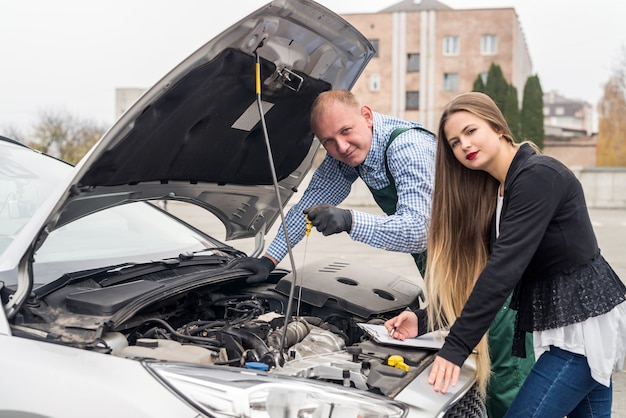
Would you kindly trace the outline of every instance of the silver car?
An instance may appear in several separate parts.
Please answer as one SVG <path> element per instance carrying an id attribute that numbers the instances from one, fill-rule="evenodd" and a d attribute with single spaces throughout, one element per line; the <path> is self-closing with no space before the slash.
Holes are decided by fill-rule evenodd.
<path id="1" fill-rule="evenodd" d="M 112 126 L 76 168 L 6 138 L 0 138 L 0 371 L 0 416 L 39 417 L 354 417 L 479 417 L 484 407 L 476 392 L 471 364 L 464 367 L 459 384 L 447 395 L 436 394 L 426 381 L 435 350 L 379 344 L 362 332 L 359 323 L 378 324 L 408 307 L 419 307 L 422 291 L 412 279 L 329 258 L 327 262 L 306 266 L 307 282 L 296 287 L 294 273 L 277 268 L 265 283 L 246 284 L 250 272 L 230 266 L 233 261 L 247 254 L 206 234 L 164 210 L 161 203 L 171 201 L 201 207 L 225 225 L 224 241 L 257 237 L 257 255 L 263 248 L 263 238 L 308 171 L 319 145 L 308 127 L 308 109 L 318 93 L 333 88 L 350 89 L 375 51 L 367 40 L 336 14 L 310 0 L 277 0 L 249 15 L 200 48 L 152 87 Z M 401 356 L 403 367 L 390 363 L 391 356 Z"/>

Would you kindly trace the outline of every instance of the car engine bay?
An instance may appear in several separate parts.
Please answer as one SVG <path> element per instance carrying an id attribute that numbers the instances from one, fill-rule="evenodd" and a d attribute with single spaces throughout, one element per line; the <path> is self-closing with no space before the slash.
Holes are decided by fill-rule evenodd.
<path id="1" fill-rule="evenodd" d="M 401 350 L 397 347 L 385 347 L 368 340 L 357 324 L 363 322 L 382 323 L 408 307 L 418 308 L 423 291 L 414 281 L 388 272 L 373 272 L 369 268 L 337 260 L 308 265 L 303 272 L 304 282 L 296 289 L 299 300 L 287 325 L 285 319 L 293 278 L 292 274 L 279 269 L 264 283 L 247 285 L 241 271 L 225 274 L 221 267 L 191 266 L 151 273 L 129 282 L 118 283 L 109 278 L 78 281 L 29 301 L 14 319 L 13 328 L 16 335 L 47 340 L 127 358 L 185 362 L 206 365 L 222 365 L 263 370 L 273 373 L 334 382 L 343 385 L 389 394 L 394 392 L 407 371 L 389 368 L 385 362 L 390 355 L 402 355 L 409 366 L 418 366 L 432 354 L 432 350 Z M 371 373 L 379 365 L 384 365 L 382 383 L 371 383 L 377 373 Z M 201 284 L 208 272 L 215 277 Z M 103 286 L 106 279 L 114 285 Z"/>
<path id="2" fill-rule="evenodd" d="M 42 297 L 30 299 L 13 319 L 12 329 L 15 336 L 48 341 L 130 359 L 187 363 L 210 366 L 226 366 L 266 372 L 270 375 L 295 377 L 331 383 L 367 391 L 393 398 L 418 379 L 434 359 L 435 350 L 378 344 L 365 335 L 358 323 L 380 324 L 407 308 L 419 308 L 423 298 L 422 290 L 416 282 L 398 275 L 341 260 L 331 260 L 307 265 L 301 273 L 304 278 L 294 289 L 298 297 L 291 320 L 285 325 L 285 316 L 294 277 L 286 270 L 276 269 L 265 283 L 245 284 L 246 272 L 225 269 L 218 264 L 207 270 L 206 266 L 193 266 L 151 273 L 135 280 L 102 287 L 103 280 L 87 280 L 69 284 Z M 471 411 L 479 411 L 483 402 L 473 388 L 461 401 L 469 402 Z M 447 414 L 446 417 L 471 416 L 464 412 L 459 415 Z"/>
<path id="3" fill-rule="evenodd" d="M 406 370 L 387 366 L 387 359 L 392 355 L 401 355 L 408 366 L 415 367 L 416 374 L 430 363 L 431 350 L 401 350 L 397 347 L 385 347 L 368 340 L 358 326 L 359 322 L 382 323 L 407 307 L 419 303 L 420 288 L 409 280 L 392 274 L 376 277 L 376 287 L 362 279 L 358 281 L 350 278 L 359 273 L 359 269 L 347 262 L 335 261 L 314 266 L 306 272 L 307 280 L 300 293 L 299 315 L 294 315 L 289 323 L 285 325 L 285 313 L 292 278 L 289 273 L 275 284 L 263 284 L 238 291 L 239 283 L 220 288 L 221 293 L 187 296 L 184 309 L 177 310 L 186 313 L 166 320 L 156 317 L 146 318 L 142 324 L 122 338 L 118 333 L 108 333 L 102 337 L 112 348 L 119 339 L 122 348 L 114 348 L 114 353 L 126 357 L 184 361 L 265 370 L 271 373 L 327 381 L 364 390 L 372 390 L 388 395 L 402 387 L 402 380 L 409 374 Z M 370 296 L 367 301 L 360 297 L 355 289 L 363 287 Z M 401 293 L 392 289 L 403 289 Z"/>

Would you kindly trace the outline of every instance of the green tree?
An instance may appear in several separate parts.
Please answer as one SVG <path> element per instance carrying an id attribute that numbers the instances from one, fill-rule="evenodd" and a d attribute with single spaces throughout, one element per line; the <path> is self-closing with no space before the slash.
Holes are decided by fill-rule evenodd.
<path id="1" fill-rule="evenodd" d="M 622 62 L 621 66 L 614 70 L 610 78 L 604 86 L 604 92 L 602 97 L 598 104 L 598 135 L 596 163 L 597 166 L 626 166 L 626 141 L 624 138 L 624 132 L 626 132 L 626 120 L 623 115 L 626 115 L 626 47 L 622 47 Z"/>
<path id="2" fill-rule="evenodd" d="M 505 118 L 510 129 L 517 141 L 518 141 L 521 136 L 520 119 L 520 114 L 517 90 L 512 84 L 509 83 L 506 97 L 502 111 Z"/>
<path id="3" fill-rule="evenodd" d="M 544 126 L 543 103 L 543 92 L 538 75 L 528 77 L 524 87 L 521 115 L 521 133 L 520 140 L 528 140 L 533 142 L 541 149 L 543 149 L 544 139 Z"/>
<path id="4" fill-rule="evenodd" d="M 484 93 L 490 96 L 502 111 L 504 112 L 504 103 L 505 105 L 508 91 L 508 86 L 509 84 L 504 77 L 500 66 L 492 62 L 489 69 L 485 86 Z"/>
<path id="5" fill-rule="evenodd" d="M 475 80 L 473 84 L 473 86 L 472 91 L 477 92 L 484 92 L 485 90 L 485 85 L 483 81 L 482 76 L 479 74 Z"/>
<path id="6" fill-rule="evenodd" d="M 77 163 L 105 132 L 105 128 L 97 123 L 78 119 L 64 112 L 48 112 L 42 112 L 39 116 L 39 121 L 35 124 L 31 139 L 26 141 L 30 146 L 40 151 L 58 158 L 73 164 Z"/>
<path id="7" fill-rule="evenodd" d="M 488 73 L 486 83 L 484 83 L 480 74 L 478 75 L 473 84 L 473 91 L 482 92 L 490 96 L 501 110 L 515 138 L 518 138 L 520 134 L 520 114 L 517 89 L 506 80 L 499 65 L 491 63 Z"/>

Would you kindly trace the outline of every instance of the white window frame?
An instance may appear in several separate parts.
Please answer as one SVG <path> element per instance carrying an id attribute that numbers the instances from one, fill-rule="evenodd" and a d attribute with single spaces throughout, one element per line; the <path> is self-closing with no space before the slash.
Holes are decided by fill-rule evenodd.
<path id="1" fill-rule="evenodd" d="M 459 36 L 445 36 L 443 39 L 443 56 L 455 56 L 459 55 L 460 45 Z"/>
<path id="2" fill-rule="evenodd" d="M 409 53 L 407 56 L 407 72 L 419 72 L 420 70 L 421 62 L 421 58 L 419 53 Z M 417 65 L 416 67 L 414 66 L 416 61 L 417 61 Z M 413 67 L 410 65 L 413 64 Z"/>
<path id="3" fill-rule="evenodd" d="M 488 72 L 486 71 L 484 72 L 482 72 L 479 74 L 481 78 L 483 85 L 486 85 L 488 77 Z"/>
<path id="4" fill-rule="evenodd" d="M 406 91 L 406 100 L 405 109 L 408 110 L 419 110 L 420 108 L 419 104 L 420 98 L 420 96 L 419 91 Z M 416 96 L 417 102 L 416 106 L 409 106 L 409 101 L 407 96 L 412 95 Z"/>
<path id="5" fill-rule="evenodd" d="M 381 78 L 379 74 L 371 74 L 369 78 L 369 90 L 372 92 L 379 92 L 380 88 Z"/>
<path id="6" fill-rule="evenodd" d="M 446 91 L 458 91 L 459 89 L 459 74 L 457 73 L 444 73 L 443 78 L 443 90 Z"/>
<path id="7" fill-rule="evenodd" d="M 498 42 L 497 35 L 481 35 L 481 55 L 496 55 L 498 48 Z"/>

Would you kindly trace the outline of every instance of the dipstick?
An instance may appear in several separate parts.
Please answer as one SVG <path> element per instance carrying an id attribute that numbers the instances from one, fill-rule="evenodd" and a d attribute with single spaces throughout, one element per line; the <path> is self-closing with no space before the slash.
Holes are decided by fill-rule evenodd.
<path id="1" fill-rule="evenodd" d="M 308 215 L 305 215 L 305 220 L 306 224 L 305 229 L 305 241 L 303 258 L 302 265 L 302 269 L 301 273 L 298 278 L 300 283 L 298 284 L 299 289 L 298 294 L 297 309 L 296 316 L 299 317 L 300 315 L 300 309 L 302 289 L 302 280 L 303 282 L 302 274 L 304 269 L 307 250 L 308 238 L 311 232 L 312 228 L 312 222 L 309 220 Z"/>

